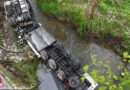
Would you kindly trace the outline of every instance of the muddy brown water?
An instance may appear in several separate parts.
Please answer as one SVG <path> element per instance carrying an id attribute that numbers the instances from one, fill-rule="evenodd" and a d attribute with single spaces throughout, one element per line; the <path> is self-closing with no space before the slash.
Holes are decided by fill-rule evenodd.
<path id="1" fill-rule="evenodd" d="M 118 67 L 122 62 L 118 57 L 112 50 L 105 48 L 101 45 L 94 42 L 86 39 L 82 39 L 78 33 L 77 32 L 77 31 L 71 28 L 66 24 L 61 22 L 56 19 L 53 18 L 46 15 L 39 9 L 37 5 L 36 0 L 29 0 L 31 4 L 33 9 L 34 15 L 37 21 L 42 24 L 42 25 L 52 36 L 58 40 L 60 40 L 64 45 L 67 50 L 71 53 L 72 57 L 77 58 L 80 60 L 81 64 L 81 66 L 83 66 L 87 64 L 90 65 L 92 62 L 91 57 L 92 55 L 96 55 L 97 61 L 102 61 L 104 64 L 107 61 L 111 62 L 109 64 L 112 70 L 115 74 L 119 75 L 120 71 L 120 70 L 117 69 L 117 65 Z M 91 66 L 90 69 L 89 73 L 92 69 L 97 69 L 97 67 Z"/>

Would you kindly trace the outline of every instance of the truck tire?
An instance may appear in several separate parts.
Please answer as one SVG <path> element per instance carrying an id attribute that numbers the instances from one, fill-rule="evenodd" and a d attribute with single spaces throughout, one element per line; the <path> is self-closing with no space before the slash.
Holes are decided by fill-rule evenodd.
<path id="1" fill-rule="evenodd" d="M 56 70 L 57 68 L 57 66 L 54 60 L 53 59 L 49 59 L 48 62 L 49 67 L 53 70 Z"/>
<path id="2" fill-rule="evenodd" d="M 58 40 L 55 44 L 55 46 L 61 50 L 64 50 L 64 48 L 63 44 L 59 41 Z"/>
<path id="3" fill-rule="evenodd" d="M 80 63 L 78 59 L 72 59 L 73 64 L 75 69 L 78 70 L 80 69 Z"/>
<path id="4" fill-rule="evenodd" d="M 44 61 L 48 60 L 48 55 L 46 51 L 42 50 L 40 53 L 42 58 Z"/>
<path id="5" fill-rule="evenodd" d="M 74 89 L 76 89 L 80 84 L 80 79 L 76 76 L 74 76 L 68 79 L 70 87 Z"/>
<path id="6" fill-rule="evenodd" d="M 14 17 L 10 17 L 12 18 L 9 18 L 9 23 L 11 26 L 15 26 L 16 24 L 15 18 Z"/>
<path id="7" fill-rule="evenodd" d="M 57 75 L 60 80 L 63 81 L 66 79 L 66 75 L 65 75 L 64 71 L 59 69 L 57 72 Z"/>

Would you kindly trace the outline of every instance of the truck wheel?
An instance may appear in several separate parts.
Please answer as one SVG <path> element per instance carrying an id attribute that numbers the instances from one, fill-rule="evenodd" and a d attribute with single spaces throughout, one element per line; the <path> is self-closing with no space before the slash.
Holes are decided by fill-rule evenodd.
<path id="1" fill-rule="evenodd" d="M 63 44 L 59 41 L 58 40 L 55 44 L 56 47 L 62 50 L 64 49 Z"/>
<path id="2" fill-rule="evenodd" d="M 9 23 L 11 26 L 15 26 L 16 24 L 15 18 L 14 17 L 10 17 L 12 18 L 9 18 Z"/>
<path id="3" fill-rule="evenodd" d="M 78 59 L 72 59 L 73 64 L 75 69 L 79 70 L 80 68 L 80 63 Z"/>
<path id="4" fill-rule="evenodd" d="M 57 68 L 57 66 L 54 60 L 53 59 L 49 59 L 48 62 L 49 67 L 53 70 L 56 70 Z"/>
<path id="5" fill-rule="evenodd" d="M 66 79 L 66 75 L 65 75 L 64 71 L 59 69 L 57 72 L 57 75 L 60 80 L 63 81 Z"/>
<path id="6" fill-rule="evenodd" d="M 42 58 L 43 58 L 44 61 L 48 60 L 48 55 L 46 51 L 42 50 L 40 53 Z"/>
<path id="7" fill-rule="evenodd" d="M 79 86 L 80 82 L 80 79 L 76 76 L 74 76 L 68 79 L 70 87 L 74 89 L 75 89 Z"/>

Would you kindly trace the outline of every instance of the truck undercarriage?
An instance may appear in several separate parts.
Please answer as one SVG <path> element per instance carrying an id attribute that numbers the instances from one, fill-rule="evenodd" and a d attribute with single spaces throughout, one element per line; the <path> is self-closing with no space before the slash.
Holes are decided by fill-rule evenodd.
<path id="1" fill-rule="evenodd" d="M 64 89 L 62 90 L 95 90 L 95 89 L 98 85 L 86 72 L 84 75 L 84 72 L 80 70 L 80 64 L 78 60 L 76 59 L 72 59 L 72 58 L 66 51 L 61 43 L 53 38 L 42 26 L 38 23 L 37 22 L 33 16 L 32 9 L 30 3 L 26 0 L 6 0 L 4 3 L 6 18 L 9 22 L 10 24 L 15 30 L 18 34 L 19 41 L 18 39 L 19 44 L 23 44 L 23 42 L 28 42 L 26 43 L 30 46 L 37 56 L 37 57 L 42 59 L 43 60 L 46 67 L 51 70 L 51 72 L 54 76 L 60 83 L 63 87 Z M 81 81 L 80 77 L 84 77 L 86 78 L 84 82 Z M 56 90 L 60 90 L 62 89 L 58 89 Z"/>

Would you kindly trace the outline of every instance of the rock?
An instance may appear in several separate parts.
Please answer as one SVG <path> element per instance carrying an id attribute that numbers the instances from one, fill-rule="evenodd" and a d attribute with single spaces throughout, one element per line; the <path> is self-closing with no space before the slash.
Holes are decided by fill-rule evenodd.
<path id="1" fill-rule="evenodd" d="M 19 56 L 12 56 L 11 55 L 10 60 L 12 60 L 17 63 L 22 61 L 23 60 L 25 59 Z"/>
<path id="2" fill-rule="evenodd" d="M 6 47 L 7 47 L 5 38 L 3 41 L 3 46 Z"/>
<path id="3" fill-rule="evenodd" d="M 36 56 L 34 52 L 32 51 L 28 51 L 27 53 L 29 58 L 31 59 L 35 59 L 35 55 Z"/>
<path id="4" fill-rule="evenodd" d="M 6 56 L 4 56 L 4 60 L 7 60 L 9 58 Z"/>

